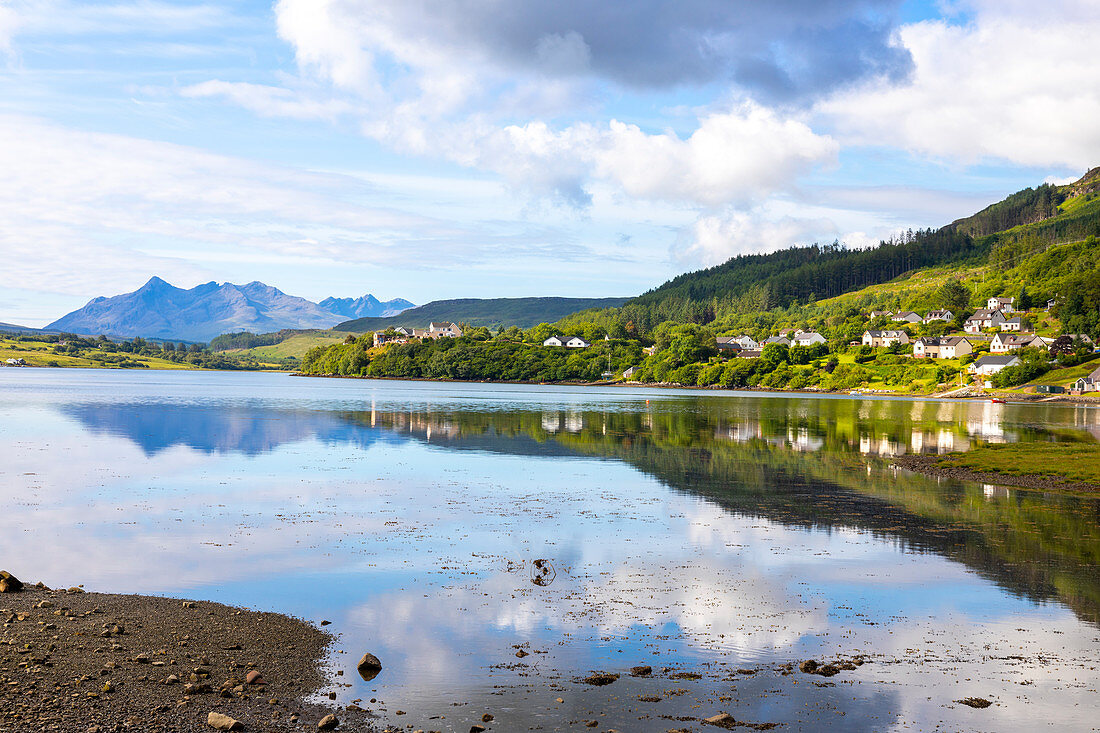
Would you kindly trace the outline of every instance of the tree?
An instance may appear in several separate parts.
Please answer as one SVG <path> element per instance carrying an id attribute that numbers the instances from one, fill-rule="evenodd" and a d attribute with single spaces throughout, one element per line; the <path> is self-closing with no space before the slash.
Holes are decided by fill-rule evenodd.
<path id="1" fill-rule="evenodd" d="M 969 309 L 970 294 L 967 288 L 954 278 L 946 282 L 936 290 L 935 298 L 940 309 L 951 311 L 957 317 Z"/>
<path id="2" fill-rule="evenodd" d="M 1017 309 L 1025 311 L 1030 309 L 1032 304 L 1032 299 L 1026 287 L 1021 285 L 1021 289 L 1017 298 Z"/>

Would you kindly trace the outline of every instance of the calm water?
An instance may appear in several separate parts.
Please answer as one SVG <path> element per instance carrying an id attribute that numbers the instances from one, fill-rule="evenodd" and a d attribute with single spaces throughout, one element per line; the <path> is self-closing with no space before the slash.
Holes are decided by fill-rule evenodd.
<path id="1" fill-rule="evenodd" d="M 727 711 L 741 721 L 782 723 L 782 730 L 1017 729 L 1096 730 L 1100 683 L 1100 504 L 1095 500 L 924 478 L 891 467 L 890 455 L 963 449 L 982 441 L 1095 441 L 1100 435 L 1100 409 L 895 400 L 789 398 L 727 393 L 301 379 L 284 375 L 0 369 L 0 564 L 26 579 L 105 592 L 155 593 L 207 599 L 331 621 L 340 641 L 330 659 L 342 705 L 357 699 L 395 725 L 463 732 L 487 710 L 497 716 L 492 730 L 586 730 L 584 720 L 624 731 L 705 730 L 696 719 Z M 872 662 L 829 679 L 778 670 L 787 662 L 863 654 Z M 384 672 L 368 684 L 355 676 L 354 664 L 367 649 L 383 659 Z M 592 687 L 576 681 L 594 669 L 625 674 L 612 686 Z M 991 699 L 994 706 L 978 711 L 953 702 L 968 695 Z M 631 679 L 624 673 L 640 663 L 654 666 L 655 679 Z M 697 672 L 701 679 L 672 679 L 676 672 Z"/>

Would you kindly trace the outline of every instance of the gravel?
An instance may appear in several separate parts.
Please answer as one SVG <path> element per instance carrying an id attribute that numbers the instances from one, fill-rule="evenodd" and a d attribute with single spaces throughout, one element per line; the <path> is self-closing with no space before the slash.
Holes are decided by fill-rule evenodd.
<path id="1" fill-rule="evenodd" d="M 22 592 L 0 593 L 0 731 L 77 731 L 81 733 L 106 733 L 110 731 L 211 731 L 211 711 L 242 722 L 245 731 L 317 730 L 318 722 L 333 712 L 340 720 L 339 730 L 373 731 L 371 714 L 359 709 L 343 709 L 305 701 L 328 684 L 319 667 L 334 637 L 304 621 L 279 614 L 240 609 L 209 602 L 131 595 L 84 593 L 79 588 L 55 590 L 27 585 Z M 251 669 L 259 672 L 263 682 L 248 684 L 244 681 Z"/>

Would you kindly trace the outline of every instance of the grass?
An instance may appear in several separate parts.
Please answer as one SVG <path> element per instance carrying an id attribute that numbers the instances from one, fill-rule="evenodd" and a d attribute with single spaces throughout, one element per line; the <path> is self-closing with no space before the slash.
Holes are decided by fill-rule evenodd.
<path id="1" fill-rule="evenodd" d="M 1075 481 L 1100 485 L 1100 445 L 1093 443 L 1044 443 L 1033 442 L 998 445 L 988 445 L 963 453 L 952 453 L 939 460 L 941 465 L 965 468 L 978 472 L 998 473 L 1015 476 L 1053 476 Z"/>
<path id="2" fill-rule="evenodd" d="M 118 368 L 126 368 L 101 360 L 101 358 L 122 356 L 152 369 L 172 370 L 195 369 L 191 364 L 178 363 L 156 357 L 140 356 L 123 353 L 110 353 L 97 350 L 87 350 L 80 356 L 53 353 L 53 343 L 30 341 L 21 341 L 0 337 L 0 363 L 12 358 L 22 358 L 29 366 L 44 367 Z"/>
<path id="3" fill-rule="evenodd" d="M 1042 376 L 1024 386 L 1043 385 L 1061 385 L 1066 386 L 1080 378 L 1088 375 L 1100 365 L 1100 361 L 1094 359 L 1076 366 L 1051 370 Z"/>
<path id="4" fill-rule="evenodd" d="M 278 362 L 291 357 L 301 359 L 309 349 L 318 346 L 325 346 L 342 342 L 351 333 L 343 331 L 321 331 L 294 336 L 278 344 L 238 350 L 232 350 L 226 353 L 234 354 L 242 357 L 251 356 L 261 362 L 269 361 Z"/>

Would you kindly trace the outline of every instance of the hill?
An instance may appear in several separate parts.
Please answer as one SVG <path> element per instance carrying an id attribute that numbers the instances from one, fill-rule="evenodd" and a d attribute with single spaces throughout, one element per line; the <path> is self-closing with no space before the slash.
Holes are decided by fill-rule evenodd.
<path id="1" fill-rule="evenodd" d="M 706 324 L 735 313 L 762 311 L 834 297 L 877 284 L 886 283 L 920 269 L 966 263 L 983 264 L 994 261 L 1001 270 L 1015 265 L 1024 257 L 1057 243 L 1079 241 L 1100 233 L 1100 168 L 1094 168 L 1078 181 L 1064 186 L 1045 185 L 1020 191 L 975 214 L 937 229 L 906 233 L 869 249 L 851 250 L 839 244 L 795 247 L 768 254 L 740 256 L 714 267 L 681 275 L 630 301 L 616 317 L 620 324 L 630 322 L 643 332 L 666 320 Z"/>
<path id="2" fill-rule="evenodd" d="M 223 333 L 247 331 L 270 332 L 285 329 L 326 329 L 346 318 L 348 313 L 371 311 L 382 313 L 404 308 L 408 301 L 398 300 L 381 303 L 369 295 L 356 299 L 326 299 L 329 308 L 303 298 L 289 295 L 271 286 L 255 281 L 244 285 L 210 282 L 188 289 L 178 288 L 154 276 L 138 290 L 117 296 L 95 298 L 82 308 L 66 315 L 46 327 L 52 330 L 85 335 L 109 334 L 125 338 L 138 337 L 206 342 Z"/>
<path id="3" fill-rule="evenodd" d="M 628 298 L 588 298 L 531 297 L 525 298 L 465 299 L 440 300 L 407 310 L 396 316 L 384 318 L 363 318 L 347 321 L 336 325 L 335 330 L 359 333 L 399 326 L 425 328 L 429 322 L 450 322 L 463 323 L 473 326 L 517 326 L 521 328 L 528 328 L 542 322 L 552 322 L 583 310 L 598 308 L 611 308 L 623 305 Z"/>

